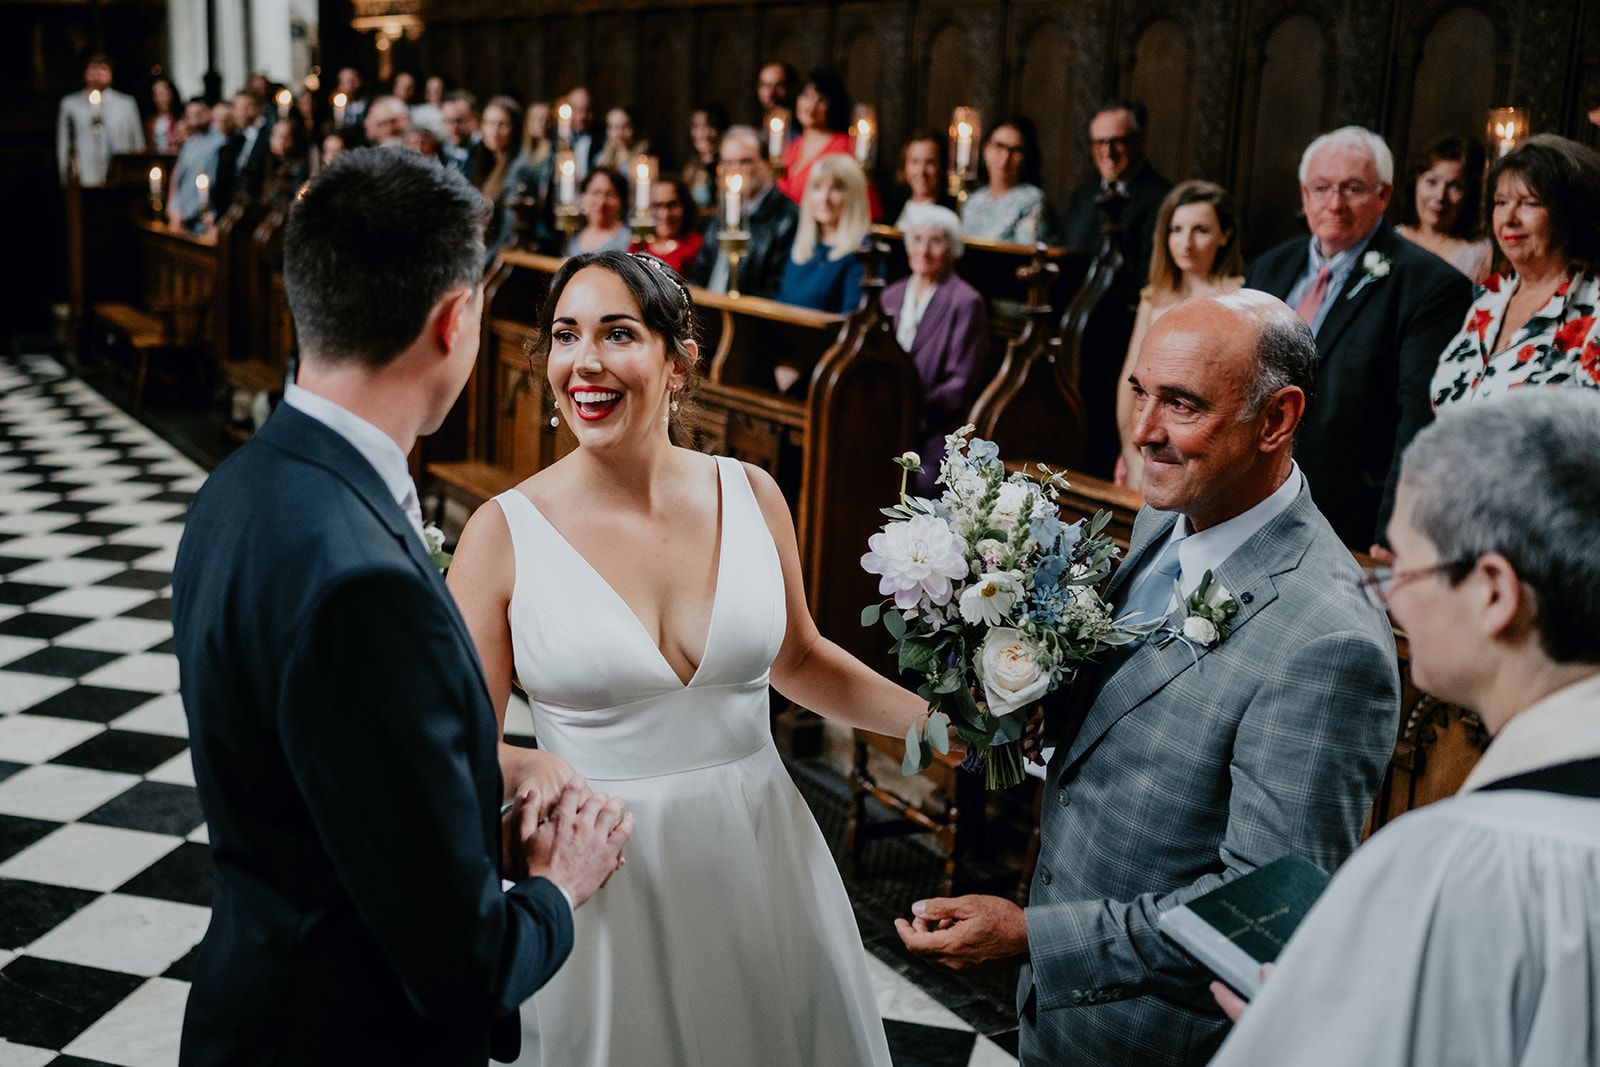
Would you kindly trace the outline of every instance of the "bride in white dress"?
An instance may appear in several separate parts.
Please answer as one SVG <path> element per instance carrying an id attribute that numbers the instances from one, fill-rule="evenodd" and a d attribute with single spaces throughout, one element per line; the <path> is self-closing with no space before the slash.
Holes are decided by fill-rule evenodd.
<path id="1" fill-rule="evenodd" d="M 610 252 L 573 258 L 554 278 L 541 325 L 551 392 L 580 446 L 570 455 L 477 510 L 461 537 L 449 581 L 475 639 L 502 723 L 513 677 L 530 698 L 540 752 L 501 746 L 508 797 L 531 785 L 547 801 L 574 767 L 597 790 L 624 798 L 637 823 L 624 866 L 575 916 L 575 949 L 559 973 L 523 1009 L 525 1034 L 544 1065 L 738 1067 L 889 1064 L 888 1051 L 852 909 L 821 833 L 783 766 L 769 733 L 768 684 L 796 703 L 848 725 L 897 736 L 926 712 L 924 703 L 821 637 L 806 605 L 792 519 L 778 486 L 759 468 L 677 447 L 668 440 L 668 418 L 697 358 L 688 290 L 659 260 Z"/>

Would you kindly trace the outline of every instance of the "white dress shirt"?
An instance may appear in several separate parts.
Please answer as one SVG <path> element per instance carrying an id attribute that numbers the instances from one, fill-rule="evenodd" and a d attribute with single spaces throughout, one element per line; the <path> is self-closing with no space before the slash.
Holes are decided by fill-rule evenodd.
<path id="1" fill-rule="evenodd" d="M 1361 847 L 1337 875 L 1287 945 L 1277 967 L 1217 1055 L 1212 1067 L 1291 1063 L 1301 1067 L 1365 1064 L 1401 1067 L 1436 1065 L 1591 1067 L 1600 1044 L 1600 799 L 1520 789 L 1481 791 L 1490 782 L 1561 763 L 1600 756 L 1600 674 L 1552 694 L 1510 721 L 1486 752 L 1461 793 L 1400 817 Z"/>
<path id="2" fill-rule="evenodd" d="M 1297 464 L 1292 463 L 1290 474 L 1282 485 L 1261 502 L 1237 516 L 1199 532 L 1191 532 L 1187 516 L 1180 515 L 1167 539 L 1149 548 L 1143 556 L 1141 567 L 1155 564 L 1172 541 L 1177 541 L 1181 567 L 1180 584 L 1185 596 L 1191 595 L 1207 571 L 1213 572 L 1247 541 L 1291 505 L 1305 481 Z"/>
<path id="3" fill-rule="evenodd" d="M 900 347 L 909 353 L 912 349 L 920 323 L 933 296 L 938 289 L 938 285 L 925 285 L 914 277 L 909 281 L 896 326 L 896 337 Z"/>
<path id="4" fill-rule="evenodd" d="M 378 474 L 391 495 L 404 512 L 418 536 L 426 547 L 418 495 L 411 477 L 407 457 L 396 442 L 382 430 L 334 402 L 290 382 L 285 388 L 284 403 L 323 424 L 343 438 L 365 458 Z"/>

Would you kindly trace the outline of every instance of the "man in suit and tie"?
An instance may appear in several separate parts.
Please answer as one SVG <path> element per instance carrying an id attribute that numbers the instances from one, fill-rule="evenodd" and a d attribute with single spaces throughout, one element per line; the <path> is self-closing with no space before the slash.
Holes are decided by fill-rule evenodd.
<path id="1" fill-rule="evenodd" d="M 195 966 L 179 1057 L 184 1064 L 482 1063 L 514 1057 L 519 1039 L 516 1008 L 559 968 L 572 946 L 572 915 L 617 867 L 632 818 L 575 779 L 558 798 L 516 798 L 503 873 L 498 728 L 473 645 L 427 547 L 406 458 L 419 436 L 437 430 L 475 363 L 482 307 L 483 200 L 460 176 L 409 153 L 365 148 L 340 154 L 293 205 L 285 241 L 285 285 L 301 348 L 298 380 L 261 431 L 214 472 L 194 501 L 174 569 L 173 624 L 196 776 L 215 866 L 212 918 Z"/>
<path id="2" fill-rule="evenodd" d="M 743 175 L 743 226 L 750 236 L 734 277 L 729 258 L 720 246 L 720 233 L 726 221 L 719 201 L 718 210 L 707 212 L 703 247 L 684 272 L 690 282 L 717 292 L 729 292 L 730 286 L 747 295 L 771 298 L 777 294 L 798 226 L 799 210 L 796 204 L 777 190 L 759 133 L 750 126 L 734 126 L 725 132 L 719 149 L 722 173 Z"/>
<path id="3" fill-rule="evenodd" d="M 229 164 L 229 171 L 216 182 L 217 195 L 215 207 L 218 215 L 226 213 L 234 198 L 242 196 L 248 201 L 259 195 L 264 184 L 270 156 L 268 130 L 270 125 L 265 113 L 264 102 L 248 89 L 234 94 L 231 113 L 234 130 L 219 156 Z"/>
<path id="4" fill-rule="evenodd" d="M 62 98 L 58 112 L 57 131 L 58 166 L 62 184 L 66 183 L 74 166 L 82 186 L 99 186 L 105 183 L 111 157 L 116 154 L 142 152 L 146 145 L 144 127 L 134 98 L 112 88 L 113 67 L 108 56 L 96 53 L 87 60 L 84 73 L 85 89 Z"/>
<path id="5" fill-rule="evenodd" d="M 1392 190 L 1394 159 L 1384 140 L 1366 129 L 1352 125 L 1317 138 L 1304 150 L 1299 171 L 1302 204 L 1311 239 L 1294 239 L 1262 255 L 1249 269 L 1245 285 L 1284 299 L 1315 332 L 1319 358 L 1316 406 L 1309 412 L 1296 453 L 1317 504 L 1347 546 L 1362 551 L 1384 543 L 1402 453 L 1413 436 L 1433 418 L 1428 389 L 1442 351 L 1460 329 L 1471 299 L 1471 283 L 1444 261 L 1399 236 L 1383 218 Z"/>
<path id="6" fill-rule="evenodd" d="M 911 950 L 958 968 L 1006 957 L 1026 957 L 1018 992 L 1023 1064 L 1200 1064 L 1217 1049 L 1228 1024 L 1209 996 L 1205 969 L 1157 930 L 1159 914 L 1291 852 L 1332 870 L 1354 849 L 1394 741 L 1399 709 L 1399 685 L 1391 626 L 1360 592 L 1355 562 L 1312 502 L 1291 448 L 1313 390 L 1317 354 L 1309 330 L 1277 299 L 1247 291 L 1175 307 L 1152 328 L 1135 367 L 1136 441 L 1147 463 L 1146 506 L 1137 518 L 1127 558 L 1106 593 L 1116 612 L 1166 618 L 1165 630 L 1086 669 L 1045 729 L 1054 747 L 1046 772 L 1039 858 L 1025 909 L 1002 897 L 972 896 L 921 901 L 896 925 Z M 1173 583 L 1189 598 L 1208 572 L 1238 611 L 1211 642 L 1179 638 L 1185 615 Z"/>
<path id="7" fill-rule="evenodd" d="M 479 116 L 476 97 L 469 91 L 458 89 L 445 94 L 440 106 L 442 121 L 441 155 L 447 165 L 469 179 L 473 171 L 473 155 L 479 148 L 478 128 Z"/>
<path id="8" fill-rule="evenodd" d="M 1096 174 L 1076 187 L 1069 198 L 1066 216 L 1066 244 L 1095 254 L 1102 244 L 1102 217 L 1097 201 L 1112 190 L 1125 198 L 1120 217 L 1122 229 L 1121 244 L 1128 286 L 1135 300 L 1148 275 L 1154 228 L 1160 205 L 1173 185 L 1150 164 L 1145 152 L 1147 109 L 1137 101 L 1112 101 L 1100 108 L 1091 120 L 1089 133 Z"/>

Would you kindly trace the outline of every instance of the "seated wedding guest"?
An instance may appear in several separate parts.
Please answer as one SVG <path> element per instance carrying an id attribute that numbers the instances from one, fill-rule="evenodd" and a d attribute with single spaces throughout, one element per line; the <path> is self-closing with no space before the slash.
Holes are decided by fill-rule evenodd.
<path id="1" fill-rule="evenodd" d="M 1132 442 L 1134 396 L 1129 379 L 1148 329 L 1167 311 L 1185 300 L 1235 291 L 1243 284 L 1243 262 L 1231 198 L 1225 189 L 1212 183 L 1194 180 L 1179 184 L 1163 199 L 1156 217 L 1154 232 L 1165 237 L 1154 245 L 1146 286 L 1142 289 L 1136 320 L 1117 387 L 1117 421 L 1122 450 L 1117 469 L 1117 484 L 1143 489 L 1143 460 L 1139 449 Z"/>
<path id="2" fill-rule="evenodd" d="M 1056 221 L 1039 185 L 1041 160 L 1035 127 L 1031 120 L 1021 116 L 1013 116 L 1004 120 L 991 131 L 984 147 L 983 160 L 987 183 L 969 195 L 963 207 L 962 222 L 967 236 L 1030 246 L 1039 241 L 1054 243 L 1059 239 Z"/>
<path id="3" fill-rule="evenodd" d="M 427 128 L 442 137 L 443 119 L 441 107 L 446 89 L 444 79 L 436 74 L 427 78 L 424 84 L 424 98 L 422 102 L 410 104 L 411 119 L 413 127 Z"/>
<path id="4" fill-rule="evenodd" d="M 521 149 L 512 164 L 504 184 L 505 196 L 508 203 L 519 198 L 528 198 L 534 202 L 532 219 L 533 230 L 530 236 L 537 247 L 548 247 L 554 233 L 553 219 L 550 213 L 549 195 L 556 161 L 556 147 L 553 134 L 551 110 L 548 101 L 536 101 L 528 107 L 521 142 Z M 496 236 L 497 244 L 505 244 L 514 234 L 515 219 L 513 209 L 507 211 L 501 222 L 507 231 Z"/>
<path id="5" fill-rule="evenodd" d="M 1038 857 L 1025 908 L 1008 898 L 973 895 L 916 902 L 896 929 L 910 950 L 959 969 L 1009 957 L 1024 960 L 1018 988 L 1020 1061 L 1029 1065 L 1192 1065 L 1206 1062 L 1229 1025 L 1208 992 L 1209 973 L 1157 927 L 1160 915 L 1292 851 L 1331 871 L 1355 849 L 1395 743 L 1401 690 L 1391 625 L 1356 587 L 1360 571 L 1308 494 L 1308 480 L 1293 459 L 1295 430 L 1311 396 L 1318 354 L 1309 331 L 1280 300 L 1245 290 L 1180 304 L 1153 326 L 1137 362 L 1137 439 L 1146 454 L 1146 505 L 1137 516 L 1128 553 L 1106 589 L 1115 616 L 1137 612 L 1181 632 L 1198 586 L 1209 574 L 1216 600 L 1238 608 L 1228 627 L 1186 642 L 1158 633 L 1084 668 L 1070 697 L 1045 712 L 1045 738 L 1054 746 L 1045 775 Z M 1256 1061 L 1266 1067 L 1299 1061 Z"/>
<path id="6" fill-rule="evenodd" d="M 684 181 L 678 178 L 665 178 L 654 182 L 651 193 L 651 209 L 654 228 L 654 238 L 646 243 L 634 242 L 629 251 L 650 253 L 681 274 L 702 248 L 704 237 L 699 231 L 699 212 Z"/>
<path id="7" fill-rule="evenodd" d="M 798 222 L 798 206 L 776 190 L 760 134 L 750 126 L 733 126 L 724 134 L 720 149 L 720 171 L 725 175 L 740 174 L 744 183 L 742 226 L 751 235 L 740 262 L 737 284 L 738 291 L 753 296 L 774 297 L 786 267 Z M 686 277 L 691 283 L 722 293 L 729 291 L 730 265 L 717 237 L 725 221 L 721 211 L 707 212 L 702 250 L 690 263 Z"/>
<path id="8" fill-rule="evenodd" d="M 571 107 L 569 147 L 573 150 L 579 180 L 584 179 L 596 164 L 604 143 L 603 135 L 597 135 L 593 127 L 593 114 L 589 91 L 584 86 L 574 86 L 562 100 Z"/>
<path id="9" fill-rule="evenodd" d="M 896 322 L 896 336 L 901 348 L 911 355 L 924 388 L 923 442 L 919 451 L 924 473 L 915 476 L 917 492 L 931 495 L 944 451 L 944 437 L 964 423 L 981 385 L 989 346 L 989 331 L 985 301 L 979 292 L 953 272 L 955 264 L 965 250 L 960 220 L 953 210 L 937 204 L 910 203 L 897 224 L 903 233 L 911 275 L 886 287 L 882 299 L 884 310 Z"/>
<path id="10" fill-rule="evenodd" d="M 899 195 L 898 208 L 890 212 L 895 218 L 895 227 L 903 232 L 906 227 L 906 211 L 913 205 L 938 205 L 954 211 L 960 210 L 957 201 L 948 194 L 946 152 L 945 138 L 929 133 L 918 133 L 902 147 L 901 164 L 896 177 Z"/>
<path id="11" fill-rule="evenodd" d="M 1600 201 L 1600 152 L 1553 134 L 1536 135 L 1497 161 L 1490 170 L 1492 235 L 1509 272 L 1491 277 L 1478 291 L 1459 333 L 1444 347 L 1429 392 L 1437 412 L 1530 385 L 1600 388 L 1600 222 L 1594 213 Z"/>
<path id="12" fill-rule="evenodd" d="M 273 123 L 268 135 L 269 158 L 267 163 L 264 194 L 275 203 L 282 204 L 292 198 L 310 177 L 308 140 L 296 113 Z"/>
<path id="13" fill-rule="evenodd" d="M 1471 283 L 1442 260 L 1398 236 L 1383 218 L 1393 189 L 1393 156 L 1383 139 L 1362 127 L 1345 127 L 1314 139 L 1302 155 L 1299 171 L 1301 203 L 1311 237 L 1290 240 L 1255 259 L 1246 274 L 1246 286 L 1283 298 L 1312 329 L 1320 354 L 1315 403 L 1306 415 L 1296 453 L 1315 502 L 1348 547 L 1363 551 L 1383 540 L 1402 452 L 1418 430 L 1432 420 L 1428 382 L 1471 300 Z"/>
<path id="14" fill-rule="evenodd" d="M 439 137 L 431 128 L 414 125 L 406 131 L 402 144 L 405 149 L 423 157 L 442 162 Z"/>
<path id="15" fill-rule="evenodd" d="M 860 283 L 864 266 L 855 253 L 870 228 L 866 192 L 866 180 L 854 158 L 832 155 L 817 160 L 810 170 L 807 188 L 800 209 L 796 234 L 777 295 L 780 302 L 841 314 L 853 312 L 860 302 Z"/>
<path id="16" fill-rule="evenodd" d="M 469 179 L 492 205 L 486 236 L 486 249 L 491 263 L 495 254 L 509 242 L 513 235 L 512 217 L 507 201 L 515 191 L 508 182 L 521 145 L 523 112 L 522 106 L 509 96 L 495 96 L 483 107 L 479 130 L 481 139 L 471 155 Z"/>
<path id="17" fill-rule="evenodd" d="M 404 147 L 405 136 L 410 127 L 410 114 L 407 105 L 395 96 L 382 96 L 373 101 L 367 110 L 363 124 L 366 145 L 377 147 Z"/>
<path id="18" fill-rule="evenodd" d="M 446 94 L 441 104 L 442 136 L 441 148 L 446 164 L 472 181 L 479 138 L 479 116 L 476 97 L 467 90 L 455 90 Z"/>
<path id="19" fill-rule="evenodd" d="M 607 111 L 605 141 L 596 159 L 597 165 L 626 172 L 636 156 L 650 154 L 649 139 L 637 137 L 635 116 L 631 108 L 615 107 Z"/>
<path id="20" fill-rule="evenodd" d="M 348 146 L 341 132 L 335 130 L 327 133 L 320 141 L 314 170 L 319 170 L 329 164 L 340 154 L 346 150 Z"/>
<path id="21" fill-rule="evenodd" d="M 1076 187 L 1069 200 L 1065 225 L 1065 242 L 1071 247 L 1094 253 L 1102 246 L 1102 217 L 1097 201 L 1106 191 L 1115 188 L 1127 198 L 1119 218 L 1122 230 L 1121 249 L 1127 276 L 1136 284 L 1146 278 L 1157 229 L 1156 217 L 1172 183 L 1156 171 L 1144 154 L 1148 113 L 1143 104 L 1133 101 L 1115 101 L 1105 105 L 1092 117 L 1089 133 L 1096 174 Z"/>
<path id="22" fill-rule="evenodd" d="M 158 76 L 152 81 L 149 92 L 149 112 L 145 118 L 146 143 L 151 151 L 158 153 L 176 152 L 183 139 L 182 134 L 177 132 L 182 123 L 180 100 L 174 83 L 166 76 Z"/>
<path id="23" fill-rule="evenodd" d="M 394 74 L 391 80 L 389 94 L 398 99 L 410 109 L 414 104 L 416 93 L 416 82 L 415 75 L 409 71 L 402 70 Z"/>
<path id="24" fill-rule="evenodd" d="M 185 109 L 185 121 L 191 130 L 174 163 L 167 204 L 167 218 L 170 229 L 198 231 L 203 225 L 200 196 L 195 180 L 198 175 L 205 174 L 208 183 L 214 181 L 220 152 L 228 136 L 213 125 L 212 119 L 213 111 L 202 98 L 196 97 L 187 102 Z M 210 210 L 209 187 L 207 197 L 207 210 Z"/>
<path id="25" fill-rule="evenodd" d="M 304 128 L 309 135 L 323 129 L 326 120 L 320 111 L 320 100 L 318 95 L 308 90 L 302 90 L 295 98 L 294 109 L 301 119 Z"/>
<path id="26" fill-rule="evenodd" d="M 1440 257 L 1475 282 L 1481 282 L 1489 273 L 1492 249 L 1489 239 L 1482 235 L 1480 207 L 1484 168 L 1484 152 L 1477 143 L 1454 136 L 1435 143 L 1410 175 L 1410 180 L 1397 190 L 1401 204 L 1400 216 L 1405 220 L 1394 229 L 1401 236 Z"/>
<path id="27" fill-rule="evenodd" d="M 1405 814 L 1370 839 L 1338 873 L 1294 935 L 1249 1007 L 1215 984 L 1218 999 L 1240 1020 L 1213 1065 L 1295 1064 L 1299 1067 L 1362 1063 L 1406 1067 L 1440 1064 L 1592 1064 L 1600 1042 L 1600 667 L 1600 566 L 1589 542 L 1600 521 L 1600 398 L 1588 393 L 1532 391 L 1466 409 L 1419 432 L 1404 457 L 1391 532 L 1394 566 L 1367 572 L 1363 585 L 1408 634 L 1415 684 L 1441 700 L 1476 711 L 1493 740 L 1457 795 Z"/>
<path id="28" fill-rule="evenodd" d="M 854 144 L 847 131 L 852 118 L 851 98 L 839 76 L 832 69 L 820 68 L 810 74 L 795 101 L 794 124 L 801 134 L 786 145 L 782 158 L 784 173 L 776 186 L 785 195 L 799 204 L 807 189 L 810 170 L 818 160 L 831 155 L 841 155 L 854 162 Z M 869 183 L 868 192 L 870 219 L 881 219 L 881 208 Z"/>
<path id="29" fill-rule="evenodd" d="M 342 93 L 346 98 L 342 122 L 347 143 L 360 142 L 365 115 L 369 102 L 364 95 L 364 81 L 360 72 L 351 66 L 339 69 L 336 76 L 335 93 Z"/>
<path id="30" fill-rule="evenodd" d="M 681 175 L 689 189 L 693 200 L 702 210 L 712 207 L 716 200 L 716 179 L 718 146 L 722 135 L 729 123 L 727 110 L 719 103 L 711 102 L 696 108 L 691 116 L 689 133 L 692 149 L 691 159 L 683 167 Z"/>
<path id="31" fill-rule="evenodd" d="M 564 252 L 565 256 L 604 251 L 627 251 L 631 242 L 631 231 L 623 220 L 623 206 L 627 201 L 627 185 L 620 173 L 608 167 L 596 167 L 584 180 L 581 187 L 580 208 L 586 225 L 569 239 Z"/>
<path id="32" fill-rule="evenodd" d="M 786 140 L 792 140 L 799 136 L 793 110 L 794 99 L 800 81 L 798 71 L 790 63 L 773 61 L 764 64 L 758 72 L 757 89 L 757 101 L 758 113 L 762 118 L 762 130 L 766 129 L 765 122 L 775 116 L 785 120 Z"/>

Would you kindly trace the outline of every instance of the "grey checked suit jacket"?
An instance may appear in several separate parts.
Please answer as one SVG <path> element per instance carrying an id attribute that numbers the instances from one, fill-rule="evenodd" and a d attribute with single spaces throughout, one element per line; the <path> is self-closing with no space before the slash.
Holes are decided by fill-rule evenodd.
<path id="1" fill-rule="evenodd" d="M 1332 871 L 1355 847 L 1397 732 L 1399 685 L 1392 628 L 1358 591 L 1354 560 L 1302 488 L 1295 500 L 1218 567 L 1214 575 L 1241 605 L 1229 638 L 1207 649 L 1149 640 L 1080 679 L 1051 729 L 1057 747 L 1046 776 L 1039 858 L 1026 911 L 1029 953 L 1018 990 L 1023 1064 L 1203 1064 L 1216 1049 L 1228 1025 L 1205 988 L 1210 974 L 1156 929 L 1160 913 L 1292 851 Z M 1114 605 L 1148 549 L 1167 535 L 1177 516 L 1146 508 L 1136 521 L 1127 560 L 1107 589 Z"/>

